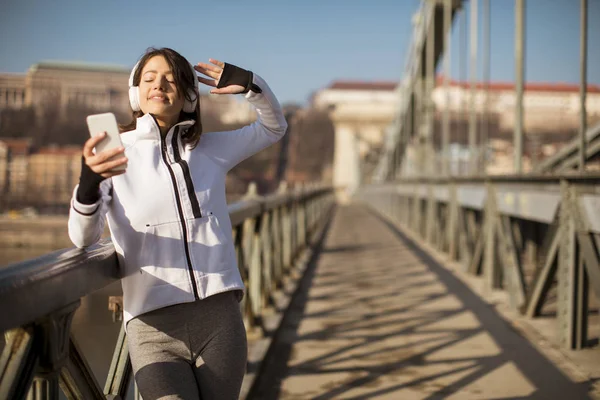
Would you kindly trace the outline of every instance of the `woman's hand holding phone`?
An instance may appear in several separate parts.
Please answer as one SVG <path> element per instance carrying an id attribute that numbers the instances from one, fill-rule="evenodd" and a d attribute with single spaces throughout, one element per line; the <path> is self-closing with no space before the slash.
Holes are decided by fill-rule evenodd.
<path id="1" fill-rule="evenodd" d="M 119 147 L 102 151 L 96 154 L 94 154 L 93 150 L 100 142 L 106 138 L 106 132 L 101 132 L 101 133 L 88 139 L 85 143 L 83 149 L 83 155 L 87 166 L 93 171 L 105 178 L 109 178 L 115 176 L 125 173 L 126 164 L 128 160 L 124 154 L 124 147 Z M 114 169 L 120 167 L 123 169 Z"/>

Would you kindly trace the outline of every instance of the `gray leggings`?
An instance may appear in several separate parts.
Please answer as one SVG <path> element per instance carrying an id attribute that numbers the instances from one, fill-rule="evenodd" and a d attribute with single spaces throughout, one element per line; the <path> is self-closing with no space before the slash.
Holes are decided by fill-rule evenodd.
<path id="1" fill-rule="evenodd" d="M 128 345 L 136 383 L 144 400 L 167 399 L 237 400 L 246 368 L 247 354 L 247 340 L 239 305 L 233 291 L 212 296 L 199 301 L 174 305 L 146 313 L 128 322 L 127 329 Z"/>

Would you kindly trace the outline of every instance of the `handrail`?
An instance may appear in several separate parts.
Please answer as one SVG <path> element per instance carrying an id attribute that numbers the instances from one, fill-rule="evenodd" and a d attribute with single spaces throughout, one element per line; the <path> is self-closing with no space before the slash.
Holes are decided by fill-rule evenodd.
<path id="1" fill-rule="evenodd" d="M 396 184 L 400 183 L 404 184 L 429 183 L 433 184 L 437 183 L 441 184 L 450 183 L 484 183 L 489 182 L 522 183 L 526 182 L 557 183 L 561 181 L 591 183 L 600 183 L 600 173 L 591 173 L 583 175 L 577 173 L 569 174 L 565 174 L 559 175 L 487 175 L 465 176 L 437 177 L 424 177 L 420 178 L 416 177 L 404 178 L 369 186 L 383 186 Z"/>
<path id="2" fill-rule="evenodd" d="M 82 297 L 123 277 L 117 262 L 116 252 L 110 239 L 106 239 L 84 250 L 75 248 L 59 250 L 27 261 L 12 264 L 0 269 L 0 331 L 4 331 L 35 320 L 76 301 Z M 302 200 L 306 200 L 318 195 L 330 192 L 332 188 L 303 189 L 289 192 L 274 193 L 263 198 L 259 197 L 244 199 L 228 206 L 233 227 L 240 224 L 245 220 L 256 217 L 265 212 L 287 203 Z"/>
<path id="3" fill-rule="evenodd" d="M 106 286 L 121 278 L 115 251 L 111 241 L 107 239 L 85 250 L 75 248 L 59 250 L 28 261 L 12 264 L 0 270 L 0 331 L 4 331 L 36 320 L 77 301 L 82 297 Z"/>

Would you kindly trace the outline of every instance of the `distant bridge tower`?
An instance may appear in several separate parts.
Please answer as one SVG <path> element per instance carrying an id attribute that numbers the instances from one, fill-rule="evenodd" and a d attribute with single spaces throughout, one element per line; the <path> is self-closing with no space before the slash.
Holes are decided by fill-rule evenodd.
<path id="1" fill-rule="evenodd" d="M 369 176 L 384 144 L 385 134 L 385 129 L 391 122 L 397 112 L 398 95 L 396 91 L 397 82 L 358 82 L 336 81 L 329 86 L 317 92 L 313 99 L 313 107 L 330 109 L 330 115 L 335 127 L 335 138 L 333 176 L 333 182 L 336 187 L 345 187 L 344 191 L 339 191 L 338 200 L 343 202 L 348 200 L 357 187 Z"/>

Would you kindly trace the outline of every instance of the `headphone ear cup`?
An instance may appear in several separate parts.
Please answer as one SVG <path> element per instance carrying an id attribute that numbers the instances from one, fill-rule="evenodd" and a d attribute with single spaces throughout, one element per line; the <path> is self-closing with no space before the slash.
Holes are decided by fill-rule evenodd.
<path id="1" fill-rule="evenodd" d="M 198 95 L 196 91 L 192 89 L 188 89 L 188 96 L 193 100 L 191 101 L 190 101 L 186 99 L 184 103 L 183 110 L 184 112 L 189 113 L 193 113 L 195 110 L 198 99 Z"/>
<path id="2" fill-rule="evenodd" d="M 133 111 L 140 111 L 139 96 L 139 87 L 135 86 L 133 86 L 129 88 L 129 97 L 130 105 Z"/>

